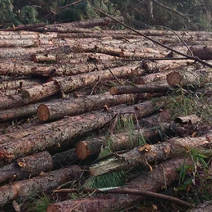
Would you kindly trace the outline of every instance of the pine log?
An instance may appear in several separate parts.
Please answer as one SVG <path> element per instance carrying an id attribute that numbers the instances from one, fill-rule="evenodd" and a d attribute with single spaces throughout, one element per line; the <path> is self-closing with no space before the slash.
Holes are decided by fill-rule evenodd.
<path id="1" fill-rule="evenodd" d="M 41 84 L 41 81 L 40 80 L 32 79 L 26 79 L 22 78 L 24 79 L 11 80 L 7 80 L 1 81 L 0 88 L 0 90 L 15 89 L 20 89 L 27 88 Z M 6 74 L 9 75 L 9 73 Z"/>
<path id="2" fill-rule="evenodd" d="M 212 81 L 212 72 L 209 70 L 211 69 L 199 69 L 194 72 L 184 71 L 174 71 L 168 74 L 167 77 L 167 83 L 171 86 L 175 87 L 176 86 L 188 86 L 190 85 L 198 87 L 206 83 L 208 83 Z"/>
<path id="3" fill-rule="evenodd" d="M 47 172 L 51 170 L 53 166 L 52 162 L 52 158 L 50 154 L 48 152 L 44 151 L 44 152 L 37 153 L 26 157 L 20 158 L 19 158 L 14 162 L 1 168 L 0 169 L 0 174 L 1 172 L 0 179 L 0 183 L 2 184 L 3 182 L 10 181 L 26 179 L 30 177 L 30 178 L 38 175 L 42 172 Z"/>
<path id="4" fill-rule="evenodd" d="M 53 169 L 57 169 L 62 168 L 66 166 L 68 166 L 72 164 L 74 164 L 79 161 L 79 159 L 76 154 L 75 149 L 69 149 L 69 150 L 57 153 L 53 155 L 52 156 Z"/>
<path id="5" fill-rule="evenodd" d="M 139 142 L 139 138 L 142 138 L 146 140 L 150 140 L 153 139 L 158 141 L 160 137 L 161 133 L 167 133 L 170 129 L 169 127 L 170 125 L 166 123 L 161 123 L 160 126 L 159 125 L 157 129 L 143 129 L 135 130 L 132 132 L 124 132 L 116 134 L 111 135 L 109 139 L 109 144 L 111 152 L 116 151 L 130 149 L 135 148 L 133 147 L 138 146 Z M 100 153 L 102 145 L 104 144 L 106 138 L 105 136 L 101 136 L 101 137 L 94 138 L 81 141 L 77 143 L 76 148 L 76 153 L 79 159 L 84 159 L 92 155 L 97 155 Z"/>
<path id="6" fill-rule="evenodd" d="M 8 75 L 15 76 L 19 75 L 24 76 L 32 76 L 30 75 L 37 76 L 53 76 L 56 72 L 56 67 L 55 67 L 51 65 L 40 65 L 36 64 L 36 66 L 34 63 L 24 62 L 19 61 L 17 62 L 0 62 L 0 74 L 3 75 Z M 61 71 L 62 70 L 58 71 L 59 73 L 57 74 L 61 74 L 60 71 Z"/>
<path id="7" fill-rule="evenodd" d="M 33 115 L 36 115 L 37 107 L 41 104 L 39 103 L 35 104 L 32 104 L 25 106 L 16 107 L 17 105 L 11 105 L 8 107 L 15 107 L 10 109 L 0 110 L 0 122 L 4 122 L 10 120 L 12 120 L 20 118 L 24 118 L 29 117 Z"/>
<path id="8" fill-rule="evenodd" d="M 45 25 L 45 23 L 38 23 L 34 24 L 22 25 L 20 25 L 16 27 L 4 29 L 1 29 L 1 31 L 12 31 L 27 30 L 32 30 L 39 27 L 44 27 Z"/>
<path id="9" fill-rule="evenodd" d="M 76 210 L 90 212 L 98 212 L 111 211 L 127 207 L 133 205 L 146 198 L 142 196 L 117 194 L 108 194 L 106 195 L 90 198 L 73 200 L 69 200 L 52 204 L 47 207 L 47 212 L 67 212 Z M 174 181 L 178 179 L 178 175 L 176 169 L 182 165 L 186 160 L 179 158 L 175 158 L 167 161 L 158 166 L 151 172 L 146 173 L 129 182 L 130 183 L 120 188 L 125 189 L 129 188 L 131 189 L 135 188 L 136 189 L 140 189 L 143 191 L 150 191 L 155 192 L 159 191 L 166 181 L 166 185 L 170 185 Z M 189 163 L 187 160 L 187 164 Z M 164 178 L 165 175 L 165 180 Z"/>
<path id="10" fill-rule="evenodd" d="M 113 95 L 127 94 L 138 93 L 165 93 L 172 89 L 171 88 L 166 82 L 160 84 L 138 85 L 132 85 L 122 86 L 114 87 L 110 88 L 110 94 Z"/>
<path id="11" fill-rule="evenodd" d="M 64 119 L 44 125 L 40 125 L 37 129 L 33 127 L 31 133 L 29 129 L 21 133 L 26 137 L 17 138 L 13 133 L 11 138 L 9 134 L 4 140 L 1 137 L 3 143 L 0 144 L 0 161 L 10 161 L 19 157 L 25 156 L 35 152 L 42 151 L 47 148 L 55 146 L 68 140 L 70 145 L 75 141 L 70 140 L 75 136 L 78 136 L 84 133 L 101 127 L 112 120 L 115 116 L 122 113 L 128 116 L 136 113 L 138 118 L 151 113 L 157 109 L 157 106 L 152 101 L 147 101 L 134 106 L 127 107 L 123 105 L 121 106 L 115 106 L 110 109 L 111 112 L 107 111 L 99 111 L 81 115 L 71 117 L 67 117 Z M 13 136 L 17 139 L 12 140 Z M 9 142 L 5 143 L 5 140 L 8 141 L 10 138 Z"/>
<path id="12" fill-rule="evenodd" d="M 42 121 L 46 121 L 58 119 L 65 117 L 63 116 L 80 114 L 80 113 L 92 111 L 100 109 L 106 106 L 110 107 L 115 105 L 127 103 L 138 100 L 143 100 L 149 98 L 147 95 L 127 95 L 113 96 L 106 92 L 105 94 L 101 94 L 82 97 L 65 100 L 60 100 L 56 102 L 57 101 L 50 103 L 42 104 L 41 103 L 37 109 L 37 114 L 38 118 Z"/>
<path id="13" fill-rule="evenodd" d="M 37 39 L 44 40 L 50 40 L 58 37 L 58 33 L 41 33 L 29 31 L 21 31 L 17 32 L 11 31 L 10 30 L 6 32 L 7 31 L 1 31 L 0 29 L 0 39 L 3 40 L 39 40 Z"/>
<path id="14" fill-rule="evenodd" d="M 193 64 L 193 60 L 163 60 L 155 62 L 149 61 L 147 60 L 142 62 L 142 67 L 147 69 L 148 70 L 152 73 L 153 72 L 163 72 L 171 70 L 180 68 L 190 64 Z"/>
<path id="15" fill-rule="evenodd" d="M 91 19 L 87 20 L 77 21 L 69 23 L 67 23 L 61 26 L 69 27 L 78 28 L 92 28 L 96 26 L 108 26 L 112 25 L 116 23 L 115 21 L 107 17 L 102 17 L 100 18 Z M 123 21 L 124 20 L 122 16 L 116 16 L 116 19 L 120 21 Z"/>
<path id="16" fill-rule="evenodd" d="M 203 47 L 191 47 L 190 49 L 192 52 L 194 57 L 195 56 L 199 58 L 199 59 L 206 60 L 212 60 L 212 51 L 211 47 L 205 46 L 201 46 Z M 187 52 L 188 55 L 190 52 Z"/>
<path id="17" fill-rule="evenodd" d="M 57 187 L 62 184 L 66 183 L 66 182 L 71 180 L 75 180 L 79 178 L 82 172 L 80 168 L 78 166 L 74 165 L 67 168 L 60 169 L 55 171 L 49 172 L 40 176 L 32 178 L 28 180 L 25 180 L 19 181 L 5 185 L 0 187 L 0 206 L 4 206 L 4 205 L 13 201 L 14 200 L 21 201 L 22 203 L 26 201 L 30 198 L 36 197 L 39 194 L 43 192 L 47 193 L 50 192 Z"/>
<path id="18" fill-rule="evenodd" d="M 114 77 L 111 73 L 110 71 L 111 70 L 113 74 L 117 77 L 126 77 L 131 75 L 138 76 L 144 74 L 145 72 L 144 70 L 140 68 L 136 65 L 128 65 L 130 66 L 126 66 L 114 68 L 109 70 L 97 71 L 96 71 L 89 73 L 73 76 L 68 77 L 70 78 L 56 78 L 52 81 L 46 83 L 40 86 L 36 86 L 30 89 L 24 90 L 22 90 L 22 99 L 24 103 L 27 103 L 39 100 L 57 93 L 60 91 L 67 93 L 79 88 L 83 87 L 87 85 L 90 85 L 96 82 L 100 79 L 102 80 L 106 80 L 113 79 Z"/>
<path id="19" fill-rule="evenodd" d="M 11 133 L 9 133 L 0 136 L 0 144 L 7 143 L 11 141 L 12 140 L 19 139 L 23 137 L 26 137 L 32 134 L 34 134 L 35 130 L 38 134 L 40 131 L 44 131 L 49 129 L 49 124 L 36 123 L 31 126 L 27 125 L 23 128 L 19 128 L 15 130 L 13 128 Z M 120 109 L 120 110 L 126 111 L 126 114 L 129 107 L 129 111 L 138 113 L 137 115 L 141 117 L 144 116 L 148 115 L 154 112 L 157 107 L 159 108 L 163 106 L 163 101 L 160 103 L 159 104 L 151 102 L 152 101 L 145 101 L 145 102 L 138 104 L 135 105 L 135 109 L 132 107 L 121 106 L 117 106 L 110 109 L 115 111 Z M 70 122 L 73 121 L 78 120 L 80 116 L 72 116 L 74 117 L 69 117 Z M 55 122 L 51 122 L 51 128 L 54 128 L 58 126 L 58 122 L 57 121 Z M 62 124 L 62 119 L 61 122 Z"/>
<path id="20" fill-rule="evenodd" d="M 96 176 L 111 172 L 128 169 L 137 165 L 148 166 L 152 163 L 157 161 L 162 161 L 175 156 L 176 155 L 185 154 L 188 148 L 210 143 L 205 135 L 201 137 L 197 137 L 177 138 L 173 138 L 165 142 L 160 143 L 152 145 L 146 144 L 140 147 L 137 147 L 126 153 L 120 154 L 116 157 L 112 157 L 106 161 L 102 161 L 93 165 L 89 168 L 90 172 L 90 175 Z M 212 137 L 212 134 L 208 135 Z"/>
<path id="21" fill-rule="evenodd" d="M 5 96 L 0 96 L 0 102 L 1 102 L 0 106 L 0 110 L 5 109 L 17 107 L 24 105 L 24 102 L 22 100 L 20 95 L 9 95 Z"/>

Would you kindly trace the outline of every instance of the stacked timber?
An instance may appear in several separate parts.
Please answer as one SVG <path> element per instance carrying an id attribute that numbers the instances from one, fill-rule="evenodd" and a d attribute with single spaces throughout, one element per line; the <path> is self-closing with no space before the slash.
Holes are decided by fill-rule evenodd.
<path id="1" fill-rule="evenodd" d="M 179 178 L 176 169 L 182 165 L 185 160 L 183 156 L 189 148 L 195 148 L 201 145 L 210 145 L 212 132 L 195 137 L 196 126 L 201 126 L 202 120 L 194 115 L 179 118 L 173 121 L 173 112 L 168 109 L 168 96 L 176 89 L 204 89 L 204 94 L 211 93 L 210 89 L 206 90 L 204 85 L 212 82 L 212 75 L 210 64 L 200 59 L 210 59 L 210 47 L 212 43 L 212 33 L 207 32 L 177 32 L 180 39 L 174 34 L 168 31 L 150 30 L 138 31 L 151 39 L 149 40 L 130 30 L 111 30 L 91 27 L 99 25 L 110 25 L 114 23 L 107 18 L 92 21 L 50 25 L 41 24 L 16 27 L 12 29 L 0 31 L 0 126 L 0 206 L 4 208 L 17 204 L 21 205 L 31 198 L 43 193 L 49 194 L 60 186 L 70 181 L 80 181 L 84 173 L 92 177 L 125 170 L 138 166 L 143 166 L 147 171 L 125 185 L 106 194 L 99 190 L 101 194 L 90 198 L 64 201 L 54 203 L 48 206 L 47 211 L 109 211 L 134 205 L 141 201 L 147 196 L 155 195 L 162 187 L 166 187 Z M 131 119 L 134 127 L 130 134 L 126 129 L 118 132 L 114 130 L 118 122 L 125 122 Z M 87 158 L 96 159 L 93 163 L 82 167 L 79 162 Z M 97 158 L 105 148 L 110 148 L 111 154 L 104 158 Z M 186 208 L 194 206 L 189 203 L 174 199 L 170 199 Z M 177 56 L 176 50 L 189 57 Z M 203 54 L 203 46 L 207 46 L 208 53 Z M 141 195 L 134 189 L 147 191 Z M 138 142 L 141 138 L 147 142 L 142 145 Z M 168 135 L 173 138 L 164 140 L 163 135 Z M 65 190 L 58 190 L 54 193 L 67 192 L 72 192 Z M 169 48 L 155 44 L 152 39 Z M 191 158 L 185 158 L 188 164 L 192 163 Z M 170 47 L 176 51 L 170 53 Z"/>

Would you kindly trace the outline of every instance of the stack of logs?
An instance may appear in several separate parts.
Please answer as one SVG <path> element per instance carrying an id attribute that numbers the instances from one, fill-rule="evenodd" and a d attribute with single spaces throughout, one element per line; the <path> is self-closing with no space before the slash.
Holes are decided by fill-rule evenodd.
<path id="1" fill-rule="evenodd" d="M 171 122 L 172 113 L 166 109 L 167 99 L 166 94 L 171 91 L 177 86 L 195 86 L 199 81 L 203 85 L 212 81 L 212 73 L 210 69 L 187 59 L 179 59 L 178 55 L 172 56 L 178 60 L 169 59 L 170 52 L 166 49 L 161 47 L 129 30 L 103 30 L 99 28 L 79 28 L 76 23 L 45 26 L 41 23 L 32 27 L 19 27 L 8 30 L 0 31 L 0 74 L 1 78 L 0 89 L 0 119 L 1 123 L 0 148 L 0 206 L 24 202 L 40 193 L 50 193 L 60 185 L 73 180 L 78 180 L 85 170 L 77 164 L 88 157 L 99 154 L 102 146 L 108 142 L 105 136 L 86 139 L 88 133 L 102 128 L 109 129 L 112 151 L 128 150 L 116 156 L 112 154 L 109 161 L 107 158 L 88 167 L 91 176 L 96 176 L 119 170 L 123 170 L 138 165 L 149 166 L 151 171 L 134 179 L 121 188 L 156 192 L 179 178 L 176 169 L 183 164 L 184 158 L 173 156 L 179 147 L 192 147 L 210 143 L 212 134 L 204 135 L 200 137 L 191 137 L 185 132 L 184 125 L 192 125 L 193 133 L 195 126 L 202 121 L 197 116 L 190 116 L 176 119 L 175 123 Z M 114 194 L 103 194 L 99 196 L 83 199 L 69 200 L 48 205 L 47 211 L 110 211 L 134 204 L 144 199 L 142 195 Z M 212 41 L 212 33 L 207 32 L 177 32 L 181 39 L 170 31 L 144 30 L 142 33 L 185 54 L 190 51 L 184 43 L 192 47 L 192 53 L 203 59 L 210 59 L 210 48 Z M 116 117 L 122 117 L 126 118 L 133 117 L 141 126 L 134 131 L 129 146 L 129 132 L 124 132 L 113 134 L 108 124 L 114 124 Z M 163 133 L 169 133 L 170 129 L 174 129 L 177 136 L 188 135 L 182 138 L 174 137 L 158 144 L 160 134 L 158 128 Z M 155 144 L 146 144 L 142 146 L 136 146 L 139 135 Z M 149 165 L 156 161 L 161 163 L 155 167 Z M 152 58 L 165 58 L 162 60 L 152 60 Z M 113 23 L 106 20 L 107 26 Z M 100 89 L 104 85 L 104 94 Z M 192 207 L 189 203 L 183 207 Z M 79 26 L 92 26 L 84 24 Z M 151 100 L 157 97 L 157 101 Z M 192 162 L 188 159 L 187 164 Z"/>

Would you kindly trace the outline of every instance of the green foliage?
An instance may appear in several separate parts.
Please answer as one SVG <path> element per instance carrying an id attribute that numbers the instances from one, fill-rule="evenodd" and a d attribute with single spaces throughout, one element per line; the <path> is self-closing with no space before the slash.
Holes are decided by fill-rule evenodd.
<path id="1" fill-rule="evenodd" d="M 46 195 L 43 196 L 38 199 L 38 200 L 33 203 L 35 205 L 33 206 L 31 211 L 36 212 L 45 212 L 49 204 L 53 203 L 52 202 L 48 196 Z"/>
<path id="2" fill-rule="evenodd" d="M 191 164 L 187 164 L 185 163 L 180 167 L 176 170 L 178 171 L 180 176 L 179 177 L 178 191 L 181 192 L 183 196 L 187 195 L 187 199 L 198 204 L 204 200 L 208 200 L 211 198 L 211 194 L 210 190 L 211 186 L 211 177 L 207 175 L 208 171 L 208 166 L 206 161 L 208 157 L 211 157 L 211 151 L 206 151 L 202 149 L 187 149 L 187 155 L 192 158 L 193 163 Z"/>
<path id="3" fill-rule="evenodd" d="M 212 2 L 209 0 L 202 1 L 198 0 L 187 1 L 167 0 L 160 0 L 158 5 L 157 2 L 133 0 L 83 0 L 78 2 L 77 0 L 55 0 L 51 1 L 37 0 L 0 0 L 0 23 L 10 23 L 15 25 L 20 24 L 29 24 L 45 21 L 46 23 L 61 22 L 67 22 L 92 18 L 97 18 L 102 15 L 95 11 L 94 7 L 98 8 L 109 14 L 114 16 L 121 15 L 124 17 L 126 23 L 137 28 L 142 28 L 153 27 L 157 25 L 162 25 L 176 30 L 180 30 L 184 29 L 189 30 L 211 30 L 212 18 Z"/>

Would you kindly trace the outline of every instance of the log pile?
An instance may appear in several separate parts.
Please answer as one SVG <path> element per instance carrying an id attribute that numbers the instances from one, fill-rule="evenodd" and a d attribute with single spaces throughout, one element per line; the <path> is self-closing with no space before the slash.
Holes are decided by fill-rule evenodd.
<path id="1" fill-rule="evenodd" d="M 211 145 L 212 131 L 196 134 L 197 128 L 203 120 L 194 115 L 183 117 L 173 120 L 174 112 L 168 109 L 168 96 L 176 89 L 193 89 L 205 94 L 211 92 L 205 89 L 205 85 L 212 82 L 212 75 L 211 68 L 192 59 L 191 55 L 203 59 L 210 60 L 210 48 L 212 41 L 212 32 L 177 32 L 181 41 L 170 31 L 147 30 L 139 32 L 167 46 L 190 56 L 186 59 L 180 56 L 130 30 L 114 30 L 95 28 L 90 28 L 99 25 L 110 25 L 114 23 L 107 18 L 85 23 L 59 24 L 47 26 L 43 24 L 28 26 L 22 26 L 9 30 L 0 31 L 0 127 L 0 206 L 4 208 L 16 203 L 21 205 L 31 198 L 43 193 L 50 194 L 61 185 L 70 181 L 82 181 L 83 173 L 92 177 L 125 170 L 138 166 L 143 166 L 146 171 L 120 188 L 105 192 L 90 198 L 61 201 L 49 205 L 46 212 L 73 211 L 111 211 L 135 205 L 143 200 L 146 196 L 155 194 L 180 178 L 176 170 L 185 163 L 192 164 L 191 158 L 183 158 L 189 148 L 198 148 L 203 145 Z M 118 122 L 125 122 L 130 119 L 135 127 L 129 134 L 129 130 L 114 132 Z M 105 148 L 109 148 L 111 152 L 108 156 L 96 159 Z M 195 206 L 180 200 L 172 200 L 186 208 Z M 94 160 L 82 167 L 79 162 L 88 158 Z M 55 190 L 55 194 L 73 192 L 65 190 Z M 146 144 L 142 145 L 138 142 L 141 138 L 146 140 Z M 142 190 L 143 194 L 136 193 L 133 189 Z M 209 53 L 202 53 L 206 45 Z M 163 134 L 172 137 L 165 140 Z M 188 48 L 184 43 L 193 48 Z"/>

